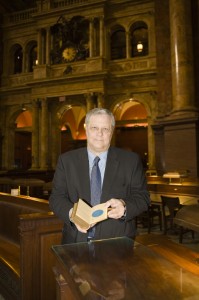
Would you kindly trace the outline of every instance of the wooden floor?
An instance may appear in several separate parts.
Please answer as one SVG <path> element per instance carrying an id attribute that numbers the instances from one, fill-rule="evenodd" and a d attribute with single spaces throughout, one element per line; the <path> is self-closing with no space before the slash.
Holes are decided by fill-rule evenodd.
<path id="1" fill-rule="evenodd" d="M 199 252 L 196 252 L 186 247 L 182 244 L 178 244 L 174 242 L 167 236 L 159 234 L 144 234 L 136 236 L 136 240 L 137 242 L 152 248 L 153 250 L 174 263 L 187 270 L 199 276 Z"/>

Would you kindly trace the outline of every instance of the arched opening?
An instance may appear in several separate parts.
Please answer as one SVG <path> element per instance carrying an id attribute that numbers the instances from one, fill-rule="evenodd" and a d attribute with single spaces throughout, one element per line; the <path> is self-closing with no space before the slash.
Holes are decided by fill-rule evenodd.
<path id="1" fill-rule="evenodd" d="M 132 53 L 132 57 L 149 55 L 148 54 L 148 28 L 146 23 L 142 21 L 140 21 L 133 24 L 130 31 L 131 33 L 131 43 Z"/>
<path id="2" fill-rule="evenodd" d="M 14 68 L 13 73 L 16 74 L 21 73 L 22 71 L 23 55 L 23 51 L 21 46 L 20 45 L 16 45 L 15 47 L 14 56 Z"/>
<path id="3" fill-rule="evenodd" d="M 37 65 L 38 61 L 37 58 L 38 60 L 37 56 L 38 58 L 37 53 L 37 47 L 36 42 L 32 44 L 28 52 L 28 72 L 33 72 L 33 67 Z"/>
<path id="4" fill-rule="evenodd" d="M 115 141 L 115 145 L 118 147 L 123 148 L 127 150 L 135 152 L 139 154 L 143 162 L 144 168 L 147 169 L 148 157 L 148 131 L 147 112 L 144 105 L 134 100 L 128 100 L 117 104 L 115 108 L 114 113 L 116 120 Z"/>
<path id="5" fill-rule="evenodd" d="M 31 166 L 32 146 L 32 117 L 31 113 L 27 110 L 22 112 L 21 112 L 16 119 L 15 125 L 16 125 L 15 133 L 15 137 L 14 146 L 15 144 L 14 151 L 14 160 L 15 168 L 17 169 L 26 170 L 30 168 Z"/>
<path id="6" fill-rule="evenodd" d="M 125 29 L 121 26 L 118 25 L 112 29 L 111 36 L 110 53 L 111 60 L 123 59 L 126 58 L 126 38 Z"/>
<path id="7" fill-rule="evenodd" d="M 67 106 L 65 111 L 62 116 L 61 125 L 61 151 L 62 153 L 70 150 L 82 147 L 86 145 L 86 137 L 84 127 L 85 116 L 85 112 L 83 108 L 80 106 Z"/>

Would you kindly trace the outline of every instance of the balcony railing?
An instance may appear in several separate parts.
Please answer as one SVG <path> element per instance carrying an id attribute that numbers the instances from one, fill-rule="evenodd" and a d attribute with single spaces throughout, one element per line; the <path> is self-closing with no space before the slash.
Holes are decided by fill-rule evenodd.
<path id="1" fill-rule="evenodd" d="M 54 0 L 53 5 L 52 3 L 53 7 L 53 8 L 57 8 L 66 7 L 67 6 L 87 3 L 93 2 L 95 1 L 89 0 Z"/>
<path id="2" fill-rule="evenodd" d="M 18 13 L 13 13 L 5 15 L 4 18 L 4 24 L 10 24 L 23 23 L 29 21 L 33 14 L 37 12 L 37 8 L 33 8 L 31 9 L 25 10 L 17 12 Z"/>
<path id="3" fill-rule="evenodd" d="M 37 5 L 37 7 L 21 11 L 14 13 L 8 14 L 4 16 L 4 23 L 5 25 L 9 25 L 27 22 L 32 19 L 32 15 L 37 13 L 44 12 L 55 9 L 57 9 L 69 6 L 76 6 L 84 4 L 91 4 L 99 2 L 99 0 L 55 0 L 51 2 L 50 1 L 45 3 L 45 5 L 41 5 L 39 2 Z"/>

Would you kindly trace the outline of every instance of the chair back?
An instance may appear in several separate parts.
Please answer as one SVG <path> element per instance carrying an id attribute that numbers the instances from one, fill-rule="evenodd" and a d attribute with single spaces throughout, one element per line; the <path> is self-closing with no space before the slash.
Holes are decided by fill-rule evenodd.
<path id="1" fill-rule="evenodd" d="M 165 205 L 168 208 L 170 217 L 173 218 L 174 218 L 174 217 L 176 213 L 181 207 L 181 206 L 180 202 L 179 197 L 175 197 L 165 196 L 161 195 L 161 196 L 163 211 L 165 210 Z"/>

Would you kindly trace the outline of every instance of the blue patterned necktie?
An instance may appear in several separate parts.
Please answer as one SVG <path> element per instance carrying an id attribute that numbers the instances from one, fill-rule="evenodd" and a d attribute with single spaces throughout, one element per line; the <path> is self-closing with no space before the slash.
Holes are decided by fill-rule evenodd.
<path id="1" fill-rule="evenodd" d="M 91 205 L 94 206 L 100 203 L 101 193 L 101 175 L 98 163 L 99 163 L 100 158 L 97 155 L 94 160 L 94 162 L 91 173 L 90 185 L 91 189 Z M 88 240 L 92 239 L 94 237 L 95 233 L 95 227 L 93 227 L 88 230 Z"/>
<path id="2" fill-rule="evenodd" d="M 96 205 L 100 203 L 101 193 L 101 175 L 98 163 L 99 163 L 100 158 L 97 155 L 94 160 L 94 164 L 92 168 L 91 175 L 91 202 L 92 206 Z"/>

